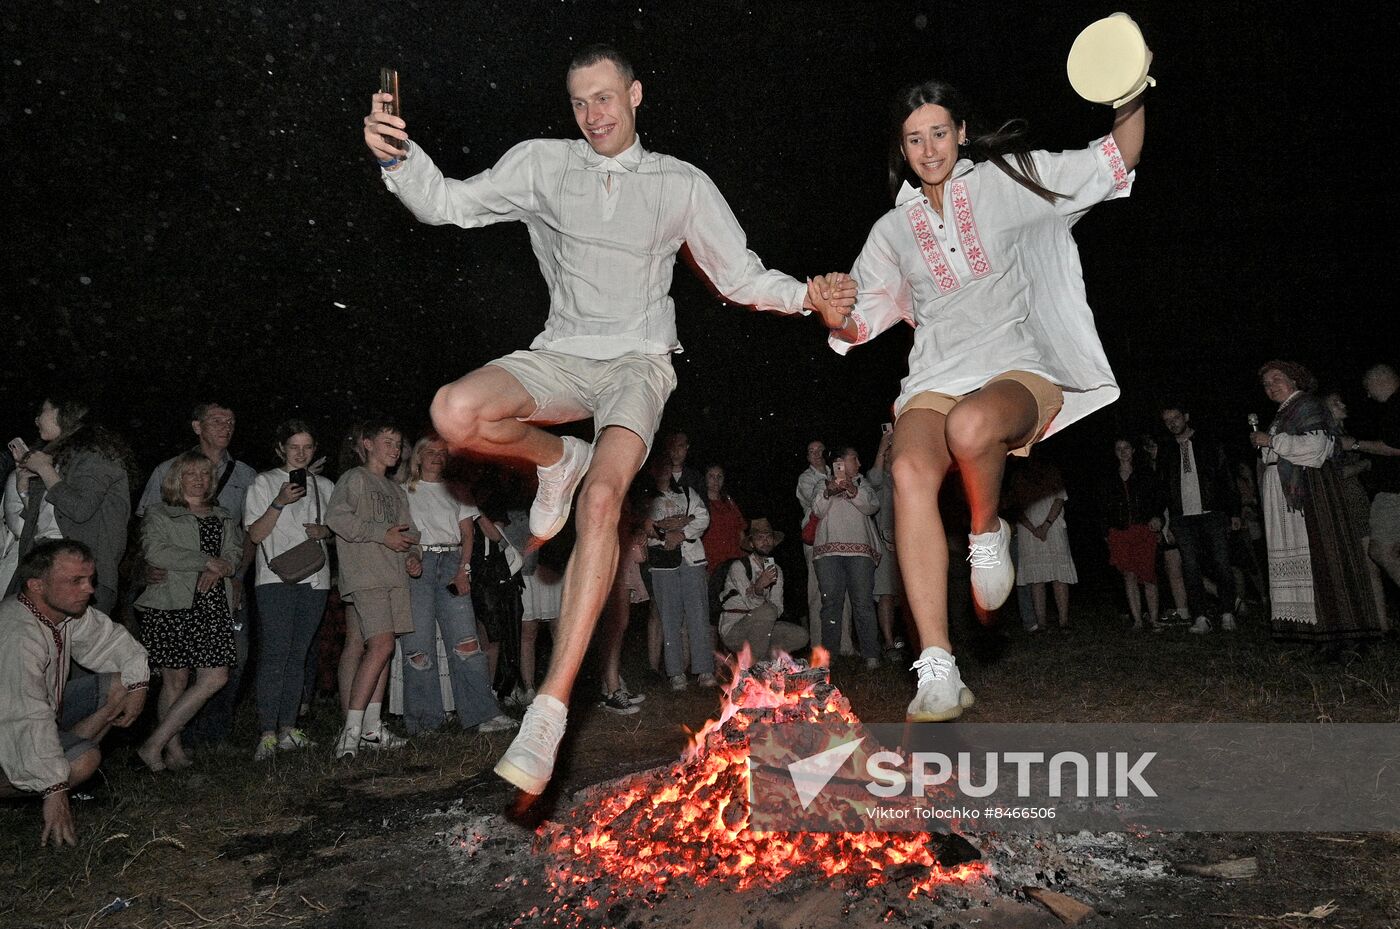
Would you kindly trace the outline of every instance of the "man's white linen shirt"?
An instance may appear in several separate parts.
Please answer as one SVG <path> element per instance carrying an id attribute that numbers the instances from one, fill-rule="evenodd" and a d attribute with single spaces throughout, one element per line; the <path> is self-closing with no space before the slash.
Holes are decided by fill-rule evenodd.
<path id="1" fill-rule="evenodd" d="M 69 779 L 70 767 L 61 744 L 57 720 L 70 670 L 70 660 L 96 673 L 120 673 L 122 683 L 129 686 L 149 681 L 150 674 L 146 650 L 122 627 L 91 606 L 83 614 L 58 624 L 58 642 L 49 626 L 37 619 L 16 595 L 0 601 L 0 765 L 11 784 L 25 791 L 39 791 Z"/>
<path id="2" fill-rule="evenodd" d="M 675 306 L 669 295 L 676 254 L 684 244 L 719 293 L 734 302 L 777 313 L 801 313 L 807 285 L 765 266 L 747 246 L 744 232 L 713 182 L 702 171 L 679 159 L 645 150 L 639 140 L 615 158 L 600 156 L 583 140 L 533 139 L 514 146 L 493 168 L 465 180 L 445 178 L 425 152 L 414 144 L 398 168 L 382 172 L 385 183 L 422 223 L 473 228 L 510 220 L 524 221 L 551 299 L 546 327 L 529 346 L 596 360 L 612 359 L 628 353 L 663 354 L 681 350 L 676 331 Z"/>
<path id="3" fill-rule="evenodd" d="M 915 327 L 915 339 L 896 408 L 898 412 L 917 393 L 930 390 L 957 396 L 982 388 L 995 375 L 1014 369 L 1041 375 L 1064 389 L 1064 406 L 1047 429 L 1046 436 L 1116 400 L 1120 392 L 1098 337 L 1087 301 L 1078 250 L 1069 229 L 1093 204 L 1129 195 L 1133 180 L 1110 134 L 1081 151 L 1030 153 L 1044 187 L 1063 196 L 1053 205 L 1026 189 L 990 163 L 960 159 L 945 187 L 943 215 L 938 214 L 920 191 L 906 183 L 893 210 L 876 222 L 851 272 L 860 289 L 853 315 L 860 345 L 904 319 Z M 842 355 L 852 346 L 832 336 L 828 344 Z"/>

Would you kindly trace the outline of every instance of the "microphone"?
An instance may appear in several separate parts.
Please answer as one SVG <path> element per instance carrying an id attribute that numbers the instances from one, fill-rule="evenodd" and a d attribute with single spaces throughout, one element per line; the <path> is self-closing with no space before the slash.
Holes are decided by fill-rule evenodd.
<path id="1" fill-rule="evenodd" d="M 1247 421 L 1251 431 L 1258 431 L 1259 419 L 1258 415 L 1254 413 L 1250 413 L 1247 417 Z"/>

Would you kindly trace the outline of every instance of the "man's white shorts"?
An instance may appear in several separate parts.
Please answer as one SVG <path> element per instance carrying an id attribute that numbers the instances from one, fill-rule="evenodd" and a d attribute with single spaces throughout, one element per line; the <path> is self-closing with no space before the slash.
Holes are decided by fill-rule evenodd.
<path id="1" fill-rule="evenodd" d="M 519 419 L 534 424 L 548 425 L 593 418 L 597 434 L 609 426 L 620 426 L 640 436 L 649 452 L 667 400 L 678 384 L 669 354 L 657 355 L 630 353 L 609 360 L 594 360 L 548 350 L 521 350 L 488 363 L 507 371 L 521 384 L 535 402 L 535 411 Z"/>

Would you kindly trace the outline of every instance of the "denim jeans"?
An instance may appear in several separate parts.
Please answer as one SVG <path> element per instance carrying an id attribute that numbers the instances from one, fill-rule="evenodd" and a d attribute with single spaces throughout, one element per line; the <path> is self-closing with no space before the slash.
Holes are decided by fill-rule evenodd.
<path id="1" fill-rule="evenodd" d="M 479 644 L 471 595 L 464 591 L 462 596 L 455 596 L 446 589 L 457 575 L 461 552 L 424 552 L 422 576 L 409 580 L 414 631 L 400 637 L 403 665 L 405 729 L 411 734 L 436 729 L 445 721 L 437 658 L 436 638 L 440 628 L 447 656 L 449 676 L 458 722 L 463 729 L 470 728 L 498 715 L 500 711 L 490 682 L 488 659 Z"/>
<path id="2" fill-rule="evenodd" d="M 860 652 L 864 657 L 877 659 L 881 656 L 873 594 L 875 563 L 871 558 L 862 556 L 828 555 L 814 559 L 822 602 L 822 646 L 830 653 L 837 654 L 840 648 L 842 609 L 848 595 Z"/>
<path id="3" fill-rule="evenodd" d="M 255 692 L 259 732 L 278 732 L 295 726 L 302 697 L 307 655 L 324 613 L 328 590 L 316 590 L 308 583 L 275 582 L 256 586 L 254 590 L 258 617 L 258 651 L 255 672 Z"/>
<path id="4" fill-rule="evenodd" d="M 651 571 L 654 594 L 662 623 L 664 647 L 663 651 L 667 677 L 672 677 L 685 672 L 682 662 L 682 626 L 688 631 L 690 643 L 691 672 L 695 674 L 714 674 L 715 666 L 709 619 L 707 567 L 683 562 L 678 568 Z"/>
<path id="5" fill-rule="evenodd" d="M 1231 567 L 1229 543 L 1229 518 L 1223 511 L 1214 511 L 1204 514 L 1174 518 L 1171 523 L 1171 531 L 1179 547 L 1182 559 L 1182 571 L 1187 591 L 1189 607 L 1194 616 L 1208 615 L 1202 567 L 1209 567 L 1209 573 L 1217 584 L 1219 612 L 1233 612 L 1237 594 L 1236 585 Z"/>

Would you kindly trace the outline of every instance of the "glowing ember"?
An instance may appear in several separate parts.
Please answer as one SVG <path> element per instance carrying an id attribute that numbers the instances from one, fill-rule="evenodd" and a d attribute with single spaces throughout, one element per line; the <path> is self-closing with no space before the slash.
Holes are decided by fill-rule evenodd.
<path id="1" fill-rule="evenodd" d="M 817 649 L 814 668 L 785 657 L 746 668 L 743 659 L 733 685 L 726 691 L 721 716 L 704 725 L 679 763 L 585 792 L 584 799 L 564 820 L 542 829 L 541 838 L 555 858 L 553 878 L 561 888 L 597 882 L 609 885 L 614 896 L 662 891 L 681 878 L 702 886 L 713 881 L 731 882 L 740 890 L 772 886 L 798 873 L 857 879 L 868 887 L 920 875 L 907 894 L 912 898 L 945 883 L 969 881 L 987 872 L 981 862 L 945 867 L 937 862 L 939 847 L 930 834 L 865 832 L 762 833 L 749 830 L 749 747 L 746 732 L 753 721 L 790 722 L 835 718 L 859 724 L 846 699 L 828 683 L 824 653 Z"/>

